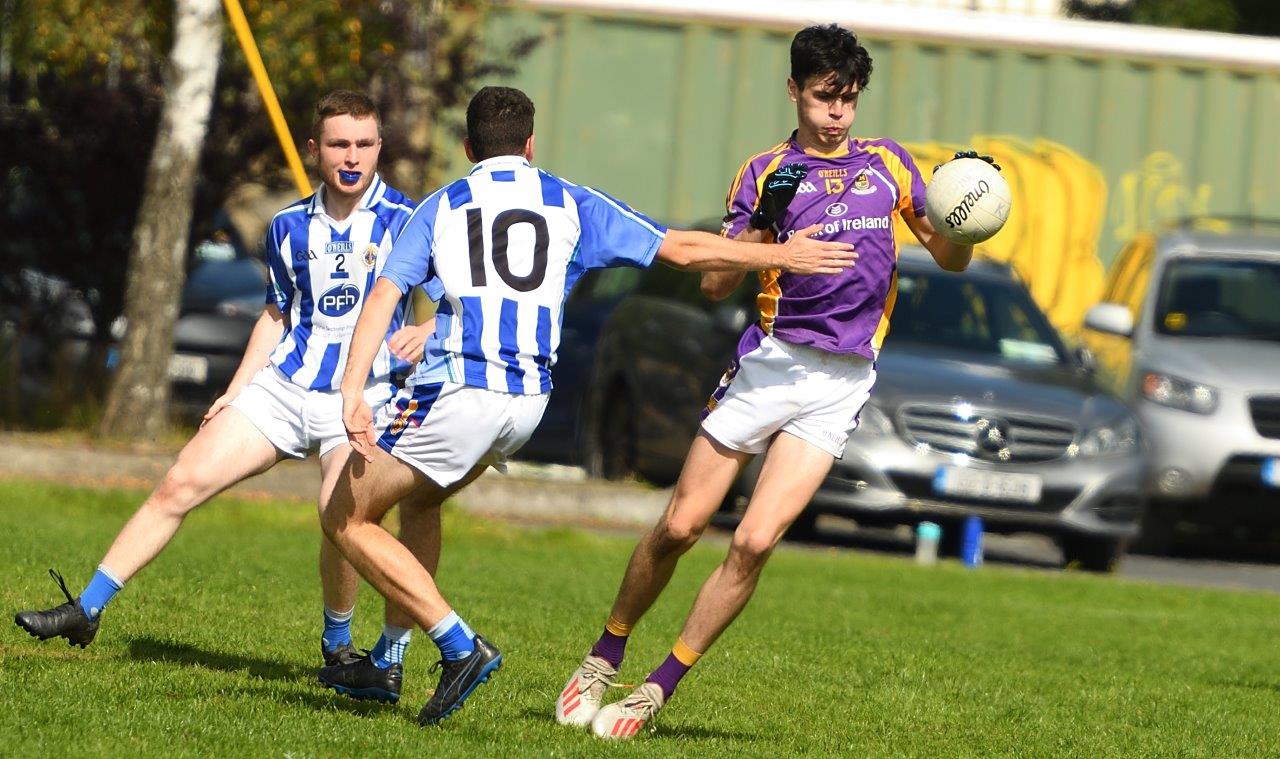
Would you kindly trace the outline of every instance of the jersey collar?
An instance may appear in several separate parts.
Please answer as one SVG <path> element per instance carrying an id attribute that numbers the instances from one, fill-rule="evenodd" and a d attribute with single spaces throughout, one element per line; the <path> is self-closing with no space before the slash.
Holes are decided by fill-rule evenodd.
<path id="1" fill-rule="evenodd" d="M 834 158 L 847 156 L 852 152 L 853 136 L 851 135 L 844 145 L 830 152 L 826 153 L 815 150 L 802 147 L 798 141 L 798 129 L 792 132 L 789 142 L 792 148 L 796 151 L 808 156 L 820 158 Z"/>
<path id="2" fill-rule="evenodd" d="M 508 169 L 521 166 L 525 167 L 529 167 L 529 163 L 523 156 L 517 155 L 503 155 L 491 157 L 475 164 L 469 174 L 474 174 L 481 171 L 490 171 L 498 169 Z"/>
<path id="3" fill-rule="evenodd" d="M 382 199 L 386 192 L 387 185 L 376 172 L 372 181 L 356 206 L 356 210 L 370 210 Z M 312 216 L 319 214 L 328 215 L 324 205 L 324 198 L 327 187 L 322 183 L 318 190 L 314 194 L 308 207 L 308 214 Z"/>

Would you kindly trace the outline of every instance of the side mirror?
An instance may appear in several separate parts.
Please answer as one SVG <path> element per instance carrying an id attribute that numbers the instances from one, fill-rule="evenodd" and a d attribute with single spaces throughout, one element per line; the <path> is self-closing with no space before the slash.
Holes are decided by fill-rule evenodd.
<path id="1" fill-rule="evenodd" d="M 1134 327 L 1133 318 L 1128 308 L 1120 304 L 1103 302 L 1093 306 L 1086 314 L 1084 320 L 1084 326 L 1088 329 L 1103 333 L 1124 337 L 1132 336 Z"/>
<path id="2" fill-rule="evenodd" d="M 718 330 L 729 333 L 740 333 L 747 325 L 750 319 L 749 311 L 743 305 L 729 302 L 719 305 L 713 310 L 712 317 L 713 326 Z"/>

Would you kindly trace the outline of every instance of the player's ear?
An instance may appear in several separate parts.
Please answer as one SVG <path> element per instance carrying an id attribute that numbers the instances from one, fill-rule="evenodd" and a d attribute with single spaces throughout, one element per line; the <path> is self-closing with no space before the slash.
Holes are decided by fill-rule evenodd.
<path id="1" fill-rule="evenodd" d="M 535 136 L 531 133 L 525 144 L 523 153 L 524 157 L 528 162 L 532 163 L 533 161 L 535 142 Z"/>
<path id="2" fill-rule="evenodd" d="M 315 160 L 318 156 L 318 144 L 314 138 L 308 138 L 306 147 L 309 155 Z"/>
<path id="3" fill-rule="evenodd" d="M 800 89 L 795 80 L 789 77 L 787 81 L 787 86 L 789 98 L 793 102 L 798 102 Z"/>
<path id="4" fill-rule="evenodd" d="M 477 163 L 476 155 L 469 138 L 464 138 L 463 143 L 464 152 L 468 160 L 473 163 Z"/>

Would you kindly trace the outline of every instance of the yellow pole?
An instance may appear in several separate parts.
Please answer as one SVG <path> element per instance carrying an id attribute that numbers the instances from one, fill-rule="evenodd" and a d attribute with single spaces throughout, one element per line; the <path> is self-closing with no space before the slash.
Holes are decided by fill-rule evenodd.
<path id="1" fill-rule="evenodd" d="M 301 196 L 308 196 L 312 191 L 295 144 L 289 130 L 242 7 L 239 0 L 223 0 L 229 19 L 246 58 L 298 189 Z"/>

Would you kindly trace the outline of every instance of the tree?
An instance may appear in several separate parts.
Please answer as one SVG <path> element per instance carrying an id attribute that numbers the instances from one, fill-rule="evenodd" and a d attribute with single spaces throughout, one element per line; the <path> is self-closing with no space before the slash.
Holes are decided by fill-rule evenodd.
<path id="1" fill-rule="evenodd" d="M 166 75 L 159 132 L 151 154 L 128 266 L 125 313 L 129 325 L 122 344 L 120 366 L 111 388 L 101 426 L 103 433 L 129 436 L 158 434 L 166 425 L 169 393 L 168 365 L 172 352 L 172 339 L 184 274 L 197 168 L 208 127 L 222 40 L 220 0 L 175 0 L 174 41 Z"/>
<path id="2" fill-rule="evenodd" d="M 164 52 L 170 48 L 174 33 L 174 4 L 140 0 L 0 0 L 0 145 L 21 146 L 21 150 L 0 150 L 0 226 L 6 230 L 5 267 L 10 273 L 29 267 L 66 280 L 89 300 L 96 333 L 87 373 L 77 372 L 73 398 L 100 398 L 114 322 L 123 309 L 125 278 L 152 143 L 160 121 Z M 384 113 L 383 173 L 393 184 L 418 196 L 436 183 L 461 123 L 456 112 L 481 78 L 505 74 L 537 41 L 529 36 L 509 46 L 485 44 L 486 21 L 495 6 L 494 0 L 242 0 L 284 112 L 298 142 L 304 141 L 315 102 L 321 93 L 340 86 L 369 91 Z M 197 174 L 193 230 L 212 218 L 234 188 L 250 182 L 278 189 L 293 188 L 263 106 L 230 28 L 226 28 L 207 138 Z M 34 313 L 23 321 L 32 325 L 49 321 Z M 0 291 L 7 274 L 0 270 Z"/>
<path id="3" fill-rule="evenodd" d="M 1268 36 L 1280 36 L 1280 8 L 1274 0 L 1065 0 L 1063 9 L 1071 16 L 1096 20 L 1127 22 L 1150 25 Z"/>

